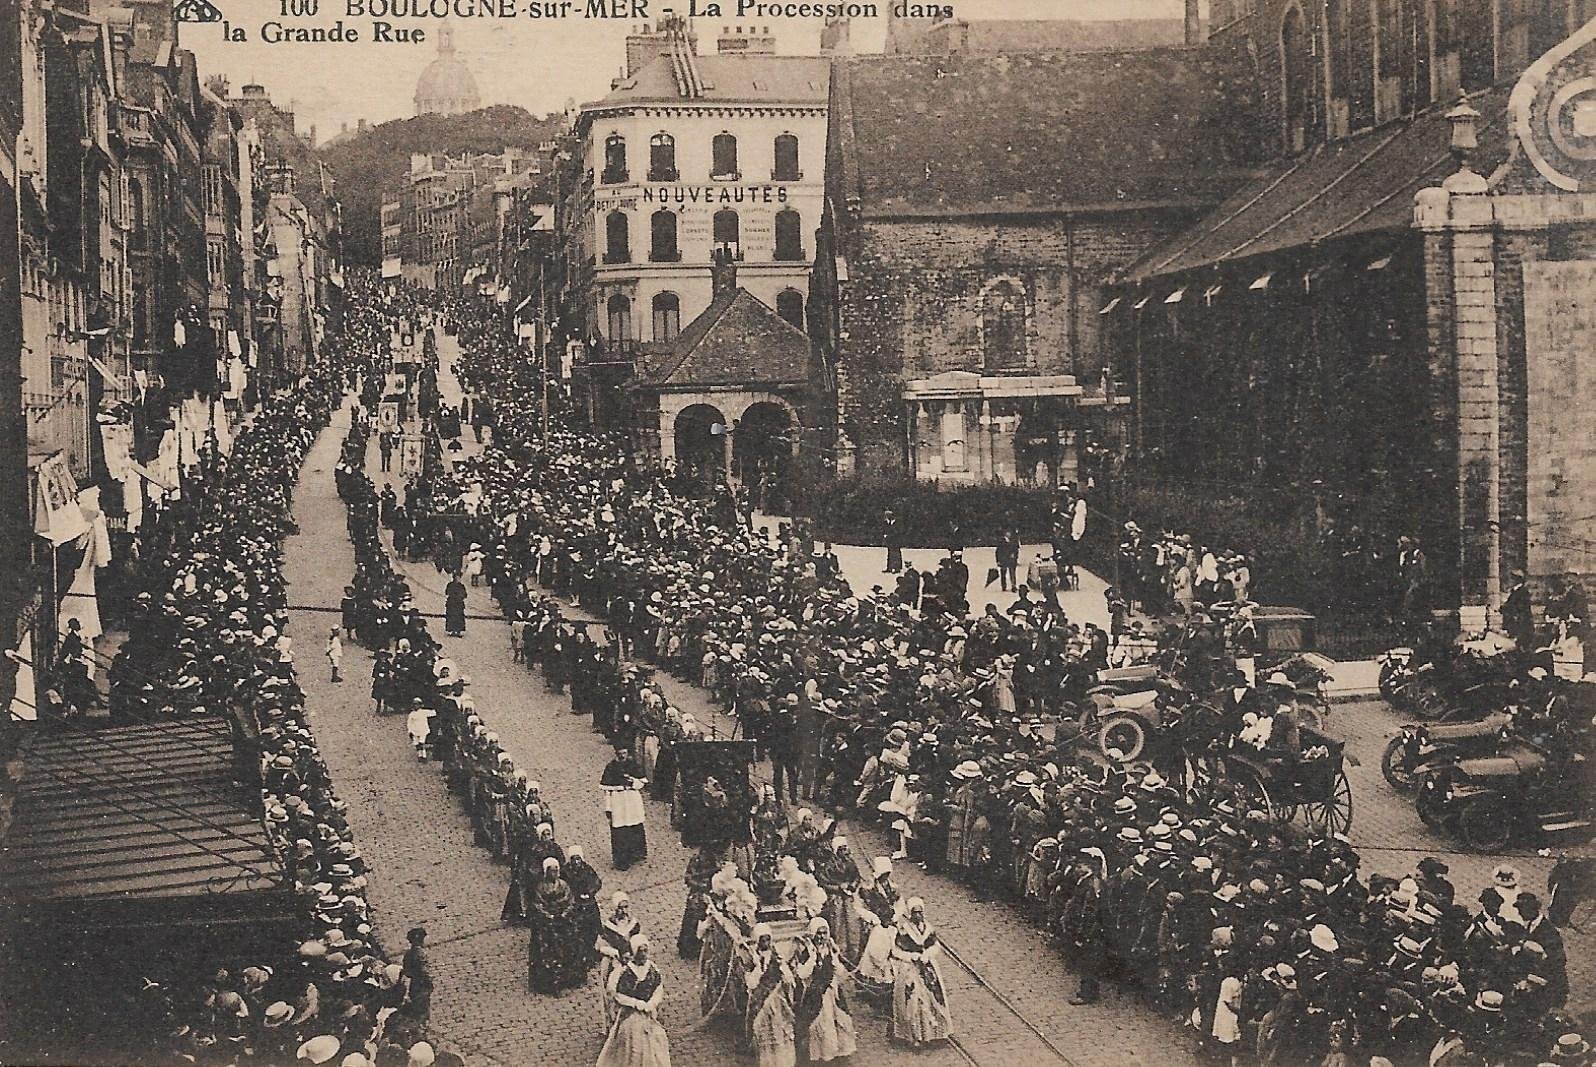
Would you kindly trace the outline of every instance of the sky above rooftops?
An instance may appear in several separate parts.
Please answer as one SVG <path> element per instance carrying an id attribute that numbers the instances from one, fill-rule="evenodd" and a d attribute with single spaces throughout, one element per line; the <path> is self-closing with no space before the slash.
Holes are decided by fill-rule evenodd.
<path id="1" fill-rule="evenodd" d="M 370 16 L 343 17 L 344 25 L 362 35 L 358 43 L 263 43 L 261 24 L 274 20 L 293 27 L 332 26 L 345 10 L 346 0 L 321 0 L 316 17 L 282 18 L 283 4 L 301 0 L 214 0 L 232 27 L 243 29 L 250 39 L 241 43 L 224 43 L 220 24 L 184 24 L 180 30 L 181 44 L 197 53 L 202 80 L 216 73 L 228 77 L 234 94 L 245 83 L 263 83 L 276 103 L 294 109 L 302 133 L 314 124 L 322 141 L 363 119 L 374 124 L 412 115 L 415 82 L 422 69 L 435 57 L 437 20 L 389 19 L 395 26 L 418 26 L 430 32 L 425 44 L 372 43 Z M 635 20 L 598 21 L 575 16 L 565 19 L 452 19 L 457 51 L 474 72 L 484 104 L 513 104 L 539 115 L 603 97 L 624 63 L 624 41 Z M 1038 18 L 1081 19 L 1180 18 L 1183 0 L 952 0 L 957 17 L 971 19 Z M 817 51 L 821 20 L 758 18 L 759 28 L 770 25 L 780 54 L 813 54 Z M 854 52 L 880 52 L 885 35 L 889 0 L 881 0 L 881 18 L 852 22 Z M 723 18 L 695 19 L 700 54 L 712 54 L 723 27 L 752 24 L 730 14 Z M 650 13 L 657 17 L 668 6 L 684 11 L 688 0 L 650 0 Z M 736 0 L 720 0 L 727 12 L 734 10 Z M 523 12 L 528 0 L 515 0 Z"/>

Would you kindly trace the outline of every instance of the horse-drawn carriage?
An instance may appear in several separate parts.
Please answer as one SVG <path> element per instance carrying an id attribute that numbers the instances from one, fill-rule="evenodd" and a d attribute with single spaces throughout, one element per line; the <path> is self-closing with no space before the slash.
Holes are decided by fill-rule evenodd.
<path id="1" fill-rule="evenodd" d="M 1225 654 L 1252 654 L 1255 678 L 1288 694 L 1296 724 L 1297 743 L 1252 743 L 1240 736 L 1235 722 L 1227 722 L 1212 700 L 1187 690 L 1182 681 L 1180 650 L 1172 650 L 1157 662 L 1099 673 L 1081 736 L 1095 738 L 1095 756 L 1119 764 L 1147 763 L 1172 770 L 1190 785 L 1233 790 L 1248 807 L 1287 821 L 1301 814 L 1314 830 L 1327 834 L 1346 833 L 1352 821 L 1352 792 L 1345 770 L 1345 745 L 1325 732 L 1330 706 L 1325 689 L 1331 662 L 1313 652 L 1312 616 L 1290 609 L 1256 609 L 1248 621 L 1256 631 L 1247 646 L 1238 641 L 1234 616 L 1225 622 Z M 1198 673 L 1212 681 L 1199 688 L 1225 693 L 1229 684 L 1222 671 Z"/>

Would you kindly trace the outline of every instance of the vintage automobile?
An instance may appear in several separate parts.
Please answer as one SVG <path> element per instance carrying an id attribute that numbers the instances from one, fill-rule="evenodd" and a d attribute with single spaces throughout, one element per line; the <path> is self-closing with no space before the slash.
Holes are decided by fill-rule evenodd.
<path id="1" fill-rule="evenodd" d="M 1416 797 L 1417 812 L 1426 825 L 1447 832 L 1471 850 L 1490 853 L 1527 838 L 1583 841 L 1596 834 L 1596 823 L 1592 819 L 1591 777 L 1587 760 L 1578 752 L 1551 759 L 1551 745 L 1544 747 L 1525 739 L 1515 739 L 1500 747 L 1494 755 L 1460 759 L 1425 776 Z"/>
<path id="2" fill-rule="evenodd" d="M 1473 720 L 1405 724 L 1387 745 L 1382 758 L 1382 774 L 1397 792 L 1405 793 L 1414 789 L 1424 775 L 1440 769 L 1461 758 L 1493 754 L 1506 740 L 1514 722 L 1511 712 L 1501 711 Z"/>
<path id="3" fill-rule="evenodd" d="M 1500 655 L 1500 649 L 1487 642 L 1472 642 L 1437 659 L 1424 659 L 1411 647 L 1390 648 L 1379 657 L 1379 688 L 1383 699 L 1396 709 L 1426 721 L 1436 721 L 1456 717 L 1478 717 L 1502 705 L 1502 699 L 1515 673 L 1514 663 L 1510 658 Z"/>

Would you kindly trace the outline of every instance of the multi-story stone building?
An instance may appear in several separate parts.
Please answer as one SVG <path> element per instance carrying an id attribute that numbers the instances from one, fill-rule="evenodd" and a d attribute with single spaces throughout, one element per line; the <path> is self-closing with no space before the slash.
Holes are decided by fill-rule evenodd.
<path id="1" fill-rule="evenodd" d="M 607 97 L 582 107 L 576 126 L 585 172 L 570 207 L 566 255 L 572 259 L 572 330 L 596 343 L 590 355 L 609 370 L 587 376 L 601 419 L 610 415 L 638 343 L 667 344 L 712 302 L 711 259 L 722 248 L 738 262 L 740 285 L 796 325 L 802 325 L 815 228 L 821 217 L 828 61 L 820 57 L 777 56 L 767 31 L 727 29 L 714 56 L 697 56 L 683 20 L 668 20 L 628 52 L 629 68 Z"/>
<path id="2" fill-rule="evenodd" d="M 27 464 L 27 424 L 24 410 L 21 360 L 3 354 L 20 352 L 22 344 L 21 318 L 23 303 L 20 266 L 18 139 L 23 123 L 23 26 L 19 4 L 0 11 L 0 648 L 17 649 L 23 628 L 23 610 L 31 595 L 32 571 L 30 558 L 32 485 Z M 10 709 L 17 694 L 18 665 L 8 658 L 0 658 L 0 704 Z"/>
<path id="3" fill-rule="evenodd" d="M 244 382 L 243 366 L 252 340 L 249 329 L 251 292 L 245 281 L 245 252 L 253 253 L 253 244 L 245 245 L 243 220 L 248 181 L 245 172 L 250 165 L 247 144 L 241 141 L 243 117 L 226 103 L 227 83 L 218 77 L 202 93 L 202 205 L 205 215 L 208 326 L 217 348 L 217 370 L 222 395 L 240 396 Z"/>
<path id="4" fill-rule="evenodd" d="M 808 323 L 816 345 L 815 391 L 805 422 L 809 452 L 834 471 L 890 471 L 945 481 L 1051 482 L 1074 476 L 1082 430 L 1109 431 L 1122 400 L 1103 374 L 1102 291 L 1113 274 L 1222 198 L 1246 171 L 1249 117 L 1244 101 L 1228 94 L 1224 72 L 1199 49 L 1179 47 L 1103 52 L 865 56 L 837 60 L 832 74 L 824 217 L 817 250 Z"/>
<path id="5" fill-rule="evenodd" d="M 1212 6 L 1213 45 L 1262 108 L 1261 138 L 1274 161 L 1201 220 L 1143 256 L 1104 310 L 1114 338 L 1113 364 L 1137 397 L 1139 452 L 1146 473 L 1246 497 L 1266 493 L 1322 532 L 1339 529 L 1393 553 L 1398 535 L 1416 536 L 1427 554 L 1431 602 L 1478 630 L 1496 610 L 1516 570 L 1541 587 L 1570 573 L 1590 583 L 1596 564 L 1589 519 L 1596 511 L 1596 438 L 1588 413 L 1596 409 L 1596 198 L 1596 94 L 1589 75 L 1596 58 L 1596 5 L 1589 0 L 1380 0 L 1376 3 L 1225 0 Z"/>

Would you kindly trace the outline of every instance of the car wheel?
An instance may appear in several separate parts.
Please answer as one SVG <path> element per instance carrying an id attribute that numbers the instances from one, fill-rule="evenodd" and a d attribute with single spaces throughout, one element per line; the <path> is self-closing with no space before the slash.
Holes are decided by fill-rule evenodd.
<path id="1" fill-rule="evenodd" d="M 1441 789 L 1430 787 L 1430 775 L 1425 775 L 1417 784 L 1416 812 L 1423 823 L 1430 829 L 1439 831 L 1443 829 L 1446 818 L 1446 809 L 1440 798 Z"/>
<path id="2" fill-rule="evenodd" d="M 1506 804 L 1497 798 L 1486 798 L 1469 803 L 1460 814 L 1458 821 L 1458 831 L 1466 847 L 1478 852 L 1487 853 L 1497 852 L 1507 845 L 1512 835 L 1513 817 Z"/>
<path id="3" fill-rule="evenodd" d="M 1098 738 L 1100 749 L 1105 755 L 1112 749 L 1117 749 L 1128 764 L 1141 756 L 1146 746 L 1146 728 L 1137 718 L 1126 714 L 1116 714 L 1105 720 L 1099 730 Z"/>
<path id="4" fill-rule="evenodd" d="M 1388 743 L 1382 757 L 1381 767 L 1383 775 L 1390 785 L 1399 793 L 1410 793 L 1417 782 L 1407 755 L 1406 739 L 1400 734 Z"/>

